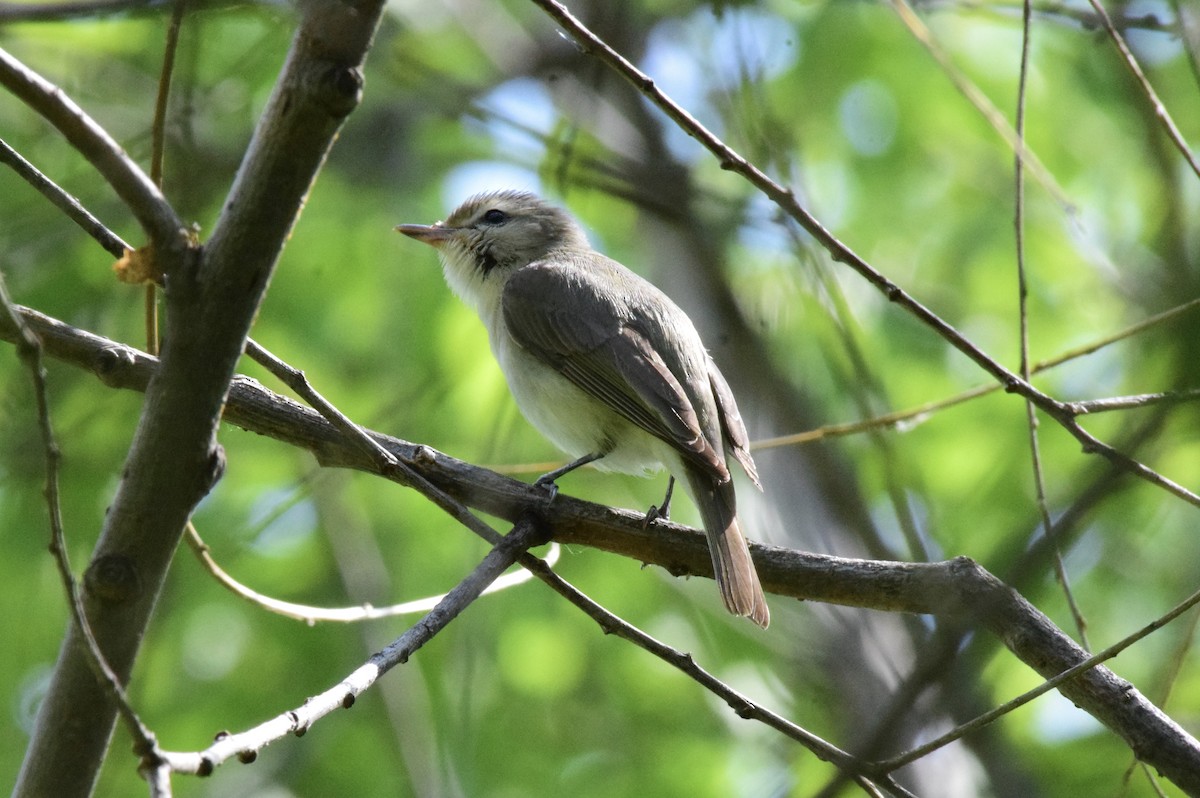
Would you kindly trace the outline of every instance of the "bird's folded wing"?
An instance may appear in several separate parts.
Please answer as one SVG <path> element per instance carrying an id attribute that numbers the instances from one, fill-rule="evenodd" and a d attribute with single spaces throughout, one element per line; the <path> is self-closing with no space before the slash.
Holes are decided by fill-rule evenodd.
<path id="1" fill-rule="evenodd" d="M 722 482 L 730 478 L 722 457 L 706 438 L 686 391 L 645 332 L 638 329 L 638 321 L 621 312 L 611 295 L 598 291 L 592 283 L 551 265 L 535 265 L 520 269 L 507 280 L 501 307 L 508 332 L 520 346 L 629 421 L 669 444 Z"/>
<path id="2" fill-rule="evenodd" d="M 732 390 L 710 356 L 708 362 L 710 382 L 716 399 L 723 433 L 729 446 L 729 450 L 742 466 L 754 485 L 761 491 L 762 487 L 757 471 L 749 450 L 750 442 L 748 433 L 733 396 Z"/>

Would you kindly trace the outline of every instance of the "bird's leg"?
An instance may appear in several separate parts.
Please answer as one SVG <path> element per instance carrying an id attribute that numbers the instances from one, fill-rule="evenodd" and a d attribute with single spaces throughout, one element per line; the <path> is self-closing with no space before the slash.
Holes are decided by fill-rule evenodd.
<path id="1" fill-rule="evenodd" d="M 534 484 L 540 487 L 547 488 L 549 493 L 548 502 L 552 502 L 557 495 L 558 489 L 555 481 L 560 477 L 582 466 L 595 461 L 603 457 L 605 453 L 599 452 L 593 452 L 585 455 L 565 465 L 539 477 Z"/>
<path id="2" fill-rule="evenodd" d="M 675 480 L 674 476 L 670 474 L 667 490 L 661 506 L 651 505 L 644 519 L 643 528 L 657 520 L 668 521 L 669 517 L 670 502 L 671 502 Z"/>

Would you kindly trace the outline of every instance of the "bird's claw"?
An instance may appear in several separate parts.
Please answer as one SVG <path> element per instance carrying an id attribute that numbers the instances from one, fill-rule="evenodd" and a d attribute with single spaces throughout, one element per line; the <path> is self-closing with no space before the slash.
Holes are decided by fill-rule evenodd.
<path id="1" fill-rule="evenodd" d="M 546 505 L 552 504 L 558 494 L 559 489 L 553 478 L 549 479 L 540 478 L 533 484 L 547 492 Z"/>
<path id="2" fill-rule="evenodd" d="M 661 508 L 656 505 L 651 505 L 644 517 L 642 526 L 644 530 L 657 521 L 669 521 L 669 504 L 664 504 Z"/>

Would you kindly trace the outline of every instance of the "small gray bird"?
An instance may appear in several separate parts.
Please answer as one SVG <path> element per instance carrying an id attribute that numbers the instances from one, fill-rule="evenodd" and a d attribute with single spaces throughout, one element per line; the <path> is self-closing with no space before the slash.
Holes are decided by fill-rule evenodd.
<path id="1" fill-rule="evenodd" d="M 564 211 L 526 192 L 502 191 L 472 196 L 443 221 L 430 225 L 399 225 L 398 231 L 438 249 L 446 279 L 452 290 L 478 313 L 488 332 L 491 347 L 523 415 L 557 446 L 577 460 L 538 479 L 553 492 L 556 478 L 590 461 L 603 470 L 642 475 L 665 466 L 672 475 L 663 509 L 652 508 L 648 518 L 665 517 L 676 475 L 682 478 L 701 514 L 721 595 L 727 610 L 766 628 L 770 617 L 757 574 L 736 517 L 736 498 L 726 456 L 732 455 L 761 490 L 744 425 L 729 386 L 713 362 L 688 316 L 659 289 L 613 260 L 593 250 L 577 222 Z"/>

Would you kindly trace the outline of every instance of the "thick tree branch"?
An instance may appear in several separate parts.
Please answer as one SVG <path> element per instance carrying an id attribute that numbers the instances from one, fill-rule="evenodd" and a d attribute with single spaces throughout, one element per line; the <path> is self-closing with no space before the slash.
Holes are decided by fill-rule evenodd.
<path id="1" fill-rule="evenodd" d="M 967 557 L 939 563 L 912 563 L 849 559 L 752 544 L 752 552 L 765 589 L 777 595 L 892 612 L 931 614 L 966 627 L 981 625 L 997 636 L 1017 657 L 1042 676 L 1049 679 L 1087 659 L 1088 654 L 1026 600 Z M 514 523 L 531 508 L 540 507 L 558 542 L 594 547 L 660 566 L 677 575 L 711 576 L 711 564 L 703 535 L 685 527 L 660 522 L 644 529 L 644 513 L 607 508 L 563 495 L 547 508 L 542 490 L 455 459 L 428 448 L 372 432 L 373 437 L 396 458 L 456 499 Z M 1102 666 L 1060 686 L 1061 693 L 1121 736 L 1139 757 L 1191 794 L 1200 795 L 1200 744 L 1127 682 Z M 322 465 L 380 473 L 374 459 L 317 413 L 270 391 L 252 379 L 237 377 L 231 387 L 224 418 L 238 426 L 311 451 Z M 58 322 L 34 311 L 22 309 L 27 325 L 39 335 L 49 355 L 93 372 L 109 386 L 144 391 L 158 368 L 158 360 L 131 348 Z"/>
<path id="2" fill-rule="evenodd" d="M 166 276 L 167 328 L 160 368 L 147 380 L 145 405 L 122 476 L 85 578 L 87 611 L 100 646 L 120 679 L 127 680 L 166 573 L 190 513 L 223 471 L 223 453 L 216 443 L 216 432 L 229 383 L 279 254 L 340 125 L 360 99 L 361 66 L 382 10 L 382 0 L 342 3 L 335 0 L 316 0 L 301 6 L 302 17 L 287 60 L 209 242 L 202 252 L 179 243 L 181 227 L 155 187 L 85 115 L 57 91 L 6 55 L 0 54 L 0 82 L 48 116 L 109 180 L 147 228 Z M 82 796 L 90 792 L 115 722 L 114 705 L 92 676 L 74 630 L 66 638 L 16 786 L 16 796 Z"/>

